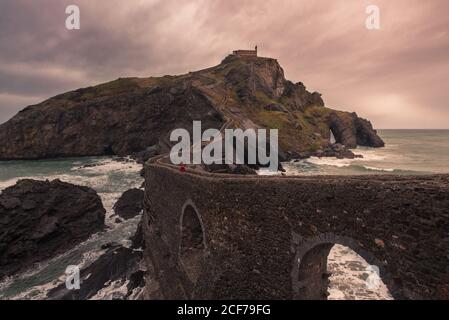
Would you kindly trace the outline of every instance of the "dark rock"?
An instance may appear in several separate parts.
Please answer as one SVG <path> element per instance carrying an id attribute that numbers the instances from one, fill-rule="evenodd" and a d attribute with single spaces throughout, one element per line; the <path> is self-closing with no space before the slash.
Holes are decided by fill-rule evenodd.
<path id="1" fill-rule="evenodd" d="M 144 163 L 151 158 L 152 158 L 160 154 L 161 150 L 162 149 L 160 145 L 155 145 L 150 147 L 149 147 L 144 150 L 137 153 L 133 156 L 137 161 L 137 162 L 142 164 Z"/>
<path id="2" fill-rule="evenodd" d="M 370 122 L 364 119 L 358 117 L 356 113 L 351 113 L 351 114 L 339 112 L 332 112 L 329 117 L 329 125 L 335 137 L 336 142 L 344 145 L 349 148 L 356 148 L 358 145 L 370 147 L 384 147 L 384 143 L 372 126 Z"/>
<path id="3" fill-rule="evenodd" d="M 23 270 L 30 267 L 35 263 L 43 261 L 68 250 L 77 244 L 85 240 L 94 233 L 104 229 L 105 210 L 99 197 L 94 190 L 87 187 L 81 187 L 55 180 L 51 182 L 30 180 L 19 180 L 17 184 L 4 190 L 0 195 L 0 278 Z"/>
<path id="4" fill-rule="evenodd" d="M 87 267 L 81 270 L 80 275 L 80 290 L 68 290 L 64 283 L 53 289 L 48 292 L 47 298 L 51 300 L 85 300 L 91 298 L 110 283 L 116 281 L 120 281 L 124 284 L 127 279 L 133 280 L 128 284 L 128 293 L 125 295 L 113 296 L 112 299 L 124 299 L 131 294 L 131 291 L 139 286 L 144 286 L 143 276 L 144 272 L 139 270 L 139 263 L 142 258 L 142 252 L 137 250 L 129 249 L 117 244 L 112 244 L 104 254 L 100 256 L 97 260 Z"/>
<path id="5" fill-rule="evenodd" d="M 312 157 L 320 157 L 318 158 L 327 157 L 335 157 L 339 159 L 348 159 L 363 158 L 363 156 L 355 154 L 349 149 L 344 145 L 337 143 L 335 144 L 330 144 L 319 150 L 314 152 L 306 152 L 296 153 L 290 154 L 291 159 L 295 159 L 292 161 L 297 162 Z"/>
<path id="6" fill-rule="evenodd" d="M 141 249 L 145 249 L 145 244 L 142 226 L 142 221 L 140 221 L 137 227 L 136 232 L 130 239 L 132 242 L 131 248 L 136 249 L 140 248 Z"/>
<path id="7" fill-rule="evenodd" d="M 117 244 L 115 244 L 111 242 L 104 244 L 101 246 L 102 251 L 103 250 L 109 249 L 111 248 L 116 245 Z"/>
<path id="8" fill-rule="evenodd" d="M 118 200 L 113 207 L 115 214 L 119 215 L 122 218 L 126 220 L 130 219 L 138 215 L 142 212 L 143 208 L 143 202 L 144 192 L 139 189 L 131 189 L 125 192 Z"/>
<path id="9" fill-rule="evenodd" d="M 5 209 L 13 209 L 21 205 L 20 199 L 13 197 L 0 197 L 0 206 L 1 206 Z"/>
<path id="10" fill-rule="evenodd" d="M 320 93 L 317 92 L 311 93 L 306 90 L 306 88 L 302 82 L 299 82 L 295 84 L 289 81 L 287 81 L 285 85 L 285 90 L 283 96 L 289 98 L 291 102 L 291 106 L 293 110 L 299 111 L 303 111 L 312 106 L 323 106 L 325 105 Z"/>
<path id="11" fill-rule="evenodd" d="M 83 165 L 80 167 L 81 169 L 86 168 L 90 168 L 97 167 L 102 165 L 102 163 L 90 163 L 88 164 Z"/>
<path id="12" fill-rule="evenodd" d="M 335 144 L 331 144 L 327 146 L 322 150 L 317 151 L 319 152 L 310 153 L 309 156 L 324 157 L 335 157 L 339 159 L 351 159 L 360 158 L 363 156 L 357 155 L 356 155 L 344 145 L 337 143 Z"/>
<path id="13" fill-rule="evenodd" d="M 116 162 L 127 163 L 132 163 L 133 161 L 133 160 L 127 157 L 113 157 L 112 160 Z"/>
<path id="14" fill-rule="evenodd" d="M 128 293 L 128 297 L 131 293 L 131 292 L 137 288 L 143 288 L 145 285 L 145 273 L 143 270 L 139 270 L 135 272 L 129 277 L 129 282 L 127 286 Z"/>
<path id="15" fill-rule="evenodd" d="M 377 131 L 373 129 L 371 122 L 365 119 L 357 117 L 357 116 L 354 112 L 355 123 L 357 135 L 357 144 L 361 146 L 378 147 L 384 147 L 385 145 L 384 141 L 377 135 Z"/>
<path id="16" fill-rule="evenodd" d="M 115 293 L 109 298 L 122 300 L 129 299 L 134 299 L 133 294 L 135 289 L 142 288 L 145 286 L 145 276 L 146 272 L 139 269 L 143 254 L 142 249 L 145 249 L 142 225 L 142 220 L 139 224 L 135 233 L 130 239 L 133 243 L 130 249 L 116 243 L 107 243 L 100 248 L 107 251 L 98 258 L 98 259 L 88 266 L 82 269 L 80 273 L 80 290 L 71 291 L 66 288 L 65 283 L 60 284 L 59 286 L 49 291 L 47 297 L 51 300 L 83 300 L 91 298 L 113 281 L 119 281 L 123 285 L 128 279 L 127 290 L 127 294 Z"/>

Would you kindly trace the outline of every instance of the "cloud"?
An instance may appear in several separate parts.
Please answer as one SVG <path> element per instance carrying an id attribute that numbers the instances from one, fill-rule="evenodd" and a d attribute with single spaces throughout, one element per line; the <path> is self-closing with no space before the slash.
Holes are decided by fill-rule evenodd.
<path id="1" fill-rule="evenodd" d="M 322 92 L 328 106 L 356 112 L 372 120 L 376 127 L 449 127 L 449 89 L 449 37 L 448 22 L 449 2 L 445 0 L 424 1 L 412 0 L 375 0 L 381 11 L 381 31 L 369 31 L 364 26 L 366 17 L 365 8 L 372 1 L 358 0 L 266 0 L 198 0 L 194 1 L 166 0 L 101 1 L 83 0 L 1 0 L 0 12 L 0 123 L 10 117 L 11 111 L 24 107 L 24 103 L 36 103 L 41 99 L 69 90 L 125 76 L 145 76 L 183 73 L 217 64 L 229 51 L 238 48 L 249 48 L 258 44 L 262 55 L 278 58 L 290 80 L 304 82 L 310 89 Z M 81 30 L 69 31 L 65 29 L 65 6 L 76 3 L 81 8 Z"/>

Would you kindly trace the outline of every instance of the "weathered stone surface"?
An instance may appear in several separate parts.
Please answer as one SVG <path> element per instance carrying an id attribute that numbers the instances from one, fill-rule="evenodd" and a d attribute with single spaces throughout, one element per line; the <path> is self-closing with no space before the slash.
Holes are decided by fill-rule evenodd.
<path id="1" fill-rule="evenodd" d="M 184 174 L 158 163 L 147 163 L 146 168 L 146 199 L 142 226 L 146 243 L 144 258 L 148 268 L 154 270 L 151 285 L 147 282 L 147 291 L 159 294 L 168 299 L 325 299 L 328 276 L 326 268 L 327 253 L 334 243 L 349 247 L 364 258 L 368 263 L 379 267 L 381 278 L 395 299 L 447 299 L 449 278 L 449 239 L 447 235 L 449 228 L 449 175 L 409 177 L 402 176 L 310 177 L 270 177 L 230 176 L 199 173 Z M 193 211 L 198 216 L 196 226 L 190 229 L 203 240 L 200 254 L 197 246 L 186 255 L 180 256 L 189 246 L 183 235 L 188 225 L 184 224 L 184 214 Z"/>
<path id="2" fill-rule="evenodd" d="M 256 171 L 247 165 L 224 164 L 212 164 L 210 165 L 204 165 L 204 167 L 207 172 L 216 173 L 238 174 L 245 175 L 257 175 Z"/>
<path id="3" fill-rule="evenodd" d="M 105 227 L 104 223 L 105 213 L 101 200 L 94 190 L 87 187 L 81 187 L 55 180 L 51 182 L 46 181 L 20 180 L 17 184 L 4 190 L 0 195 L 0 278 L 31 267 L 33 263 L 43 261 L 67 250 L 86 239 L 92 234 L 101 230 Z"/>
<path id="4" fill-rule="evenodd" d="M 115 214 L 126 220 L 130 219 L 138 215 L 142 212 L 143 207 L 143 203 L 144 191 L 139 189 L 134 188 L 127 191 L 122 194 L 122 195 L 115 204 L 113 208 Z"/>

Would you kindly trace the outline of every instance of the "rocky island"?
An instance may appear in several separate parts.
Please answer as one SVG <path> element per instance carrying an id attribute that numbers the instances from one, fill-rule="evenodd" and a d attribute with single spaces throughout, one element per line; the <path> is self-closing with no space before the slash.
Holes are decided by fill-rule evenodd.
<path id="1" fill-rule="evenodd" d="M 357 146 L 382 147 L 384 143 L 373 128 L 370 122 L 351 113 L 334 110 L 326 107 L 320 93 L 308 91 L 302 82 L 294 83 L 285 78 L 283 69 L 276 59 L 242 55 L 237 52 L 227 57 L 217 66 L 184 75 L 142 78 L 123 78 L 93 87 L 84 88 L 58 95 L 39 104 L 27 107 L 7 122 L 0 126 L 0 159 L 37 159 L 58 157 L 141 154 L 167 151 L 169 146 L 168 135 L 175 128 L 191 128 L 192 120 L 201 120 L 204 129 L 213 128 L 219 129 L 226 123 L 231 127 L 244 129 L 253 128 L 279 128 L 280 155 L 284 159 L 301 158 L 316 154 L 323 156 L 348 155 L 346 148 L 356 148 Z M 329 148 L 332 131 L 337 144 L 347 147 Z"/>

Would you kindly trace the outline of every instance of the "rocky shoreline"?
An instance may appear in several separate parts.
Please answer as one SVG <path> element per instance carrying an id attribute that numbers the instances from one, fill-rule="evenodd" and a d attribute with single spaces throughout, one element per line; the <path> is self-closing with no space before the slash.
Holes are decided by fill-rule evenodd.
<path id="1" fill-rule="evenodd" d="M 79 246 L 95 249 L 89 254 L 101 254 L 87 265 L 83 261 L 74 262 L 81 267 L 81 290 L 67 291 L 64 281 L 51 290 L 44 289 L 46 299 L 120 299 L 138 299 L 143 284 L 145 269 L 141 262 L 143 239 L 139 230 L 127 241 L 105 243 L 98 251 L 87 243 L 98 241 L 93 238 L 110 238 L 109 233 L 117 227 L 105 225 L 105 209 L 97 192 L 88 187 L 83 187 L 57 180 L 47 181 L 24 179 L 0 192 L 0 283 L 6 286 L 36 272 L 49 263 L 61 260 L 62 264 L 58 268 L 66 268 L 64 255 Z M 143 190 L 133 188 L 126 191 L 118 198 L 114 207 L 116 218 L 114 223 L 118 226 L 124 224 L 129 225 L 128 220 L 137 220 L 142 212 Z M 90 170 L 98 167 L 100 171 L 103 161 L 85 164 L 77 170 Z M 34 299 L 31 291 L 15 298 Z M 126 166 L 128 160 L 114 159 Z M 55 274 L 52 282 L 57 284 L 59 275 Z M 122 288 L 118 290 L 112 289 L 119 284 Z M 120 295 L 125 287 L 125 293 Z"/>

